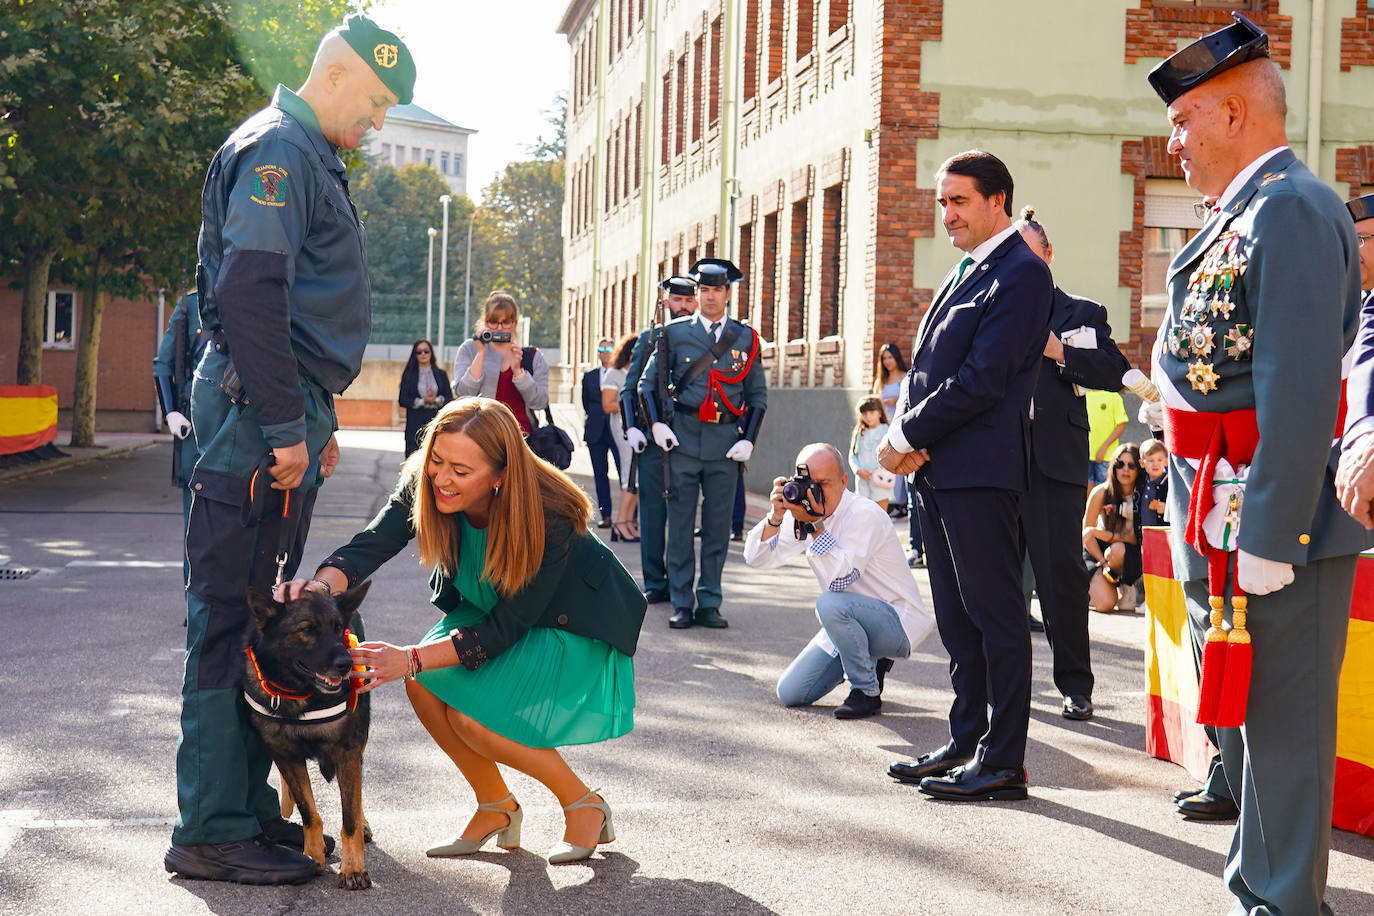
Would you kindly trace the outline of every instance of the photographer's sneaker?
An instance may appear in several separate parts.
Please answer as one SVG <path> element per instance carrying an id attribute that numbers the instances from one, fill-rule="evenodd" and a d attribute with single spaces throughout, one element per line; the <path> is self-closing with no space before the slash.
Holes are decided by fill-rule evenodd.
<path id="1" fill-rule="evenodd" d="M 856 688 L 851 690 L 844 703 L 834 710 L 834 716 L 839 719 L 857 719 L 871 716 L 877 714 L 881 707 L 881 696 L 869 696 L 861 690 Z"/>

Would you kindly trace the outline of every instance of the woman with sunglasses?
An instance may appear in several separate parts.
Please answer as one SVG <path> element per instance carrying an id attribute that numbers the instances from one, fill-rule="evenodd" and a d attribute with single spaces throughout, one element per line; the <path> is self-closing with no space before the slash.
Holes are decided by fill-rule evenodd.
<path id="1" fill-rule="evenodd" d="M 1127 611 L 1135 608 L 1134 584 L 1142 575 L 1140 488 L 1141 458 L 1136 444 L 1126 443 L 1117 447 L 1110 463 L 1110 475 L 1107 481 L 1094 487 L 1089 496 L 1085 510 L 1083 534 L 1084 558 L 1090 572 L 1089 595 L 1090 606 L 1100 612 L 1108 612 L 1118 607 Z"/>
<path id="2" fill-rule="evenodd" d="M 433 347 L 428 339 L 419 339 L 412 345 L 412 350 L 401 377 L 398 400 L 399 404 L 406 412 L 405 441 L 405 453 L 407 457 L 417 449 L 425 427 L 434 417 L 441 406 L 454 398 L 448 376 L 438 365 L 433 356 Z"/>
<path id="3" fill-rule="evenodd" d="M 454 363 L 457 397 L 479 396 L 496 400 L 506 405 L 515 416 L 523 435 L 529 435 L 532 429 L 528 412 L 548 406 L 548 364 L 537 348 L 522 348 L 517 338 L 518 307 L 513 296 L 506 291 L 496 290 L 489 294 L 483 306 L 483 317 L 475 330 L 474 338 L 466 341 L 459 347 Z M 491 332 L 493 339 L 484 343 L 485 332 Z"/>

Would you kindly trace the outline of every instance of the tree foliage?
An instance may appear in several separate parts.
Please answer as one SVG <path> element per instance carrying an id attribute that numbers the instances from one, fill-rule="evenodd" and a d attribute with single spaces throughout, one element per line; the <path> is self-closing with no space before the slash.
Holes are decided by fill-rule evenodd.
<path id="1" fill-rule="evenodd" d="M 561 211 L 563 200 L 564 164 L 562 160 L 532 160 L 509 163 L 502 174 L 485 190 L 482 221 L 490 220 L 496 245 L 495 281 L 515 296 L 525 314 L 531 317 L 531 343 L 549 345 L 559 337 L 563 245 L 561 227 Z"/>

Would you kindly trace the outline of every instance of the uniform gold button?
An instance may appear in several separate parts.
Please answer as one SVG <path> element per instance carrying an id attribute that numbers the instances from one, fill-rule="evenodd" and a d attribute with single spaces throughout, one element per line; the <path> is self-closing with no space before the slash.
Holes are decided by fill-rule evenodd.
<path id="1" fill-rule="evenodd" d="M 1305 545 L 1309 544 L 1311 539 L 1308 534 L 1305 533 L 1300 535 L 1298 539 L 1300 544 Z"/>

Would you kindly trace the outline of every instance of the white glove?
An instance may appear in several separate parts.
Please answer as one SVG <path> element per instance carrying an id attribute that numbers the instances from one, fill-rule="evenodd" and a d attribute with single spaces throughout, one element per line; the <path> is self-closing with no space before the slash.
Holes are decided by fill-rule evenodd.
<path id="1" fill-rule="evenodd" d="M 1226 459 L 1220 458 L 1215 469 L 1212 494 L 1214 504 L 1203 519 L 1202 526 L 1208 545 L 1223 550 L 1234 549 L 1239 537 L 1245 485 L 1249 467 L 1244 464 L 1237 470 Z M 1230 504 L 1233 494 L 1237 497 L 1236 511 L 1232 513 Z M 1230 483 L 1234 480 L 1239 480 L 1240 484 Z"/>
<path id="2" fill-rule="evenodd" d="M 1294 582 L 1293 564 L 1263 558 L 1250 554 L 1243 550 L 1237 550 L 1237 584 L 1246 593 L 1252 595 L 1265 595 L 1276 591 Z"/>
<path id="3" fill-rule="evenodd" d="M 725 457 L 742 463 L 748 461 L 752 454 L 754 447 L 753 443 L 745 439 L 741 439 L 732 445 L 726 452 Z"/>
<path id="4" fill-rule="evenodd" d="M 669 451 L 679 444 L 677 439 L 670 427 L 666 424 L 661 422 L 654 422 L 651 427 L 651 432 L 654 440 L 658 447 L 665 451 Z"/>
<path id="5" fill-rule="evenodd" d="M 178 439 L 185 439 L 190 433 L 192 429 L 191 423 L 186 416 L 177 411 L 170 411 L 165 416 L 165 421 L 171 434 Z"/>
<path id="6" fill-rule="evenodd" d="M 636 427 L 631 427 L 626 433 L 626 438 L 632 449 L 637 454 L 642 453 L 647 445 L 647 440 L 643 432 Z"/>
<path id="7" fill-rule="evenodd" d="M 1158 430 L 1163 428 L 1163 405 L 1161 401 L 1142 401 L 1138 414 L 1138 422 L 1146 425 L 1152 430 Z"/>

